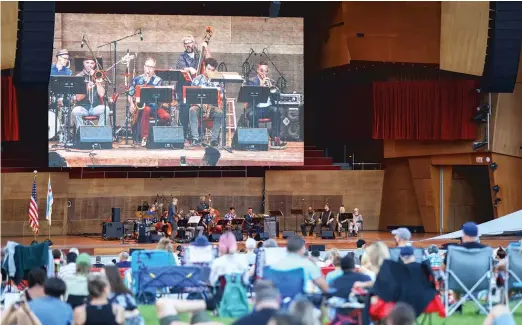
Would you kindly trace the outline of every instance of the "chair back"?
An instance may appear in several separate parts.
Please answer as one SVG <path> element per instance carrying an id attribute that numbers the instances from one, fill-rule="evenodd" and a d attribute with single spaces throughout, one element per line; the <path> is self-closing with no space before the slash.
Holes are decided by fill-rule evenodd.
<path id="1" fill-rule="evenodd" d="M 397 261 L 399 261 L 401 248 L 399 247 L 394 247 L 389 249 L 390 256 L 390 260 Z M 425 254 L 424 249 L 420 248 L 414 248 L 414 254 L 416 262 L 420 263 L 424 260 Z"/>
<path id="2" fill-rule="evenodd" d="M 507 262 L 508 282 L 508 288 L 518 287 L 517 288 L 522 287 L 522 252 L 518 249 L 510 249 L 508 248 L 507 252 L 508 264 Z"/>
<path id="3" fill-rule="evenodd" d="M 473 292 L 478 292 L 484 290 L 488 290 L 490 285 L 490 277 L 485 275 L 491 275 L 492 271 L 492 255 L 493 251 L 491 247 L 478 248 L 468 249 L 463 246 L 448 246 L 447 259 L 448 289 L 458 292 L 463 292 L 466 290 L 461 286 L 463 285 L 470 290 L 480 281 L 480 283 L 474 288 Z"/>
<path id="4" fill-rule="evenodd" d="M 303 291 L 305 281 L 304 270 L 301 268 L 285 271 L 275 270 L 270 267 L 266 267 L 263 271 L 263 279 L 272 281 L 277 288 L 280 292 L 282 300 L 286 305 L 296 297 L 304 294 L 304 289 Z"/>

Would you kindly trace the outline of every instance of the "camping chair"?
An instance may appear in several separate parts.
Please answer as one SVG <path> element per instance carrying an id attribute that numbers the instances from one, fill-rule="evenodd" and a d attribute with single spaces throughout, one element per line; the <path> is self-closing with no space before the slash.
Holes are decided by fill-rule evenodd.
<path id="1" fill-rule="evenodd" d="M 435 287 L 434 278 L 431 271 L 429 263 L 415 263 L 405 264 L 401 261 L 396 262 L 388 259 L 384 261 L 378 275 L 373 287 L 370 291 L 366 298 L 363 314 L 363 324 L 369 323 L 370 318 L 376 321 L 381 321 L 385 319 L 394 307 L 396 303 L 403 302 L 412 306 L 417 317 L 424 314 L 421 324 L 428 320 L 431 324 L 431 314 L 437 313 L 441 318 L 446 316 L 442 302 Z"/>
<path id="2" fill-rule="evenodd" d="M 444 282 L 445 290 L 444 297 L 446 314 L 450 316 L 470 297 L 483 313 L 488 314 L 488 310 L 491 310 L 491 301 L 490 297 L 492 284 L 490 280 L 493 273 L 493 269 L 492 248 L 490 247 L 471 249 L 467 249 L 459 246 L 449 246 L 447 251 L 446 278 Z M 474 294 L 483 290 L 488 290 L 488 299 L 489 308 L 487 311 Z M 449 289 L 455 292 L 466 293 L 454 305 L 450 306 L 448 297 Z"/>
<path id="3" fill-rule="evenodd" d="M 415 259 L 417 263 L 422 263 L 424 260 L 425 253 L 423 248 L 414 248 L 414 253 Z M 401 248 L 399 247 L 394 247 L 389 249 L 390 257 L 391 260 L 395 261 L 399 261 L 400 257 L 400 252 Z"/>
<path id="4" fill-rule="evenodd" d="M 275 270 L 269 267 L 265 267 L 263 271 L 263 279 L 272 281 L 274 285 L 278 288 L 281 294 L 281 309 L 287 310 L 291 303 L 296 297 L 306 295 L 303 289 L 305 281 L 304 274 L 304 270 L 301 268 L 296 269 L 287 271 L 283 271 Z"/>
<path id="5" fill-rule="evenodd" d="M 506 287 L 504 291 L 506 304 L 511 313 L 514 313 L 522 304 L 522 299 L 516 303 L 514 307 L 510 309 L 509 298 L 509 291 L 511 290 L 520 292 L 522 289 L 522 252 L 518 249 L 512 249 L 508 248 L 507 253 L 508 262 L 507 264 L 505 285 Z"/>

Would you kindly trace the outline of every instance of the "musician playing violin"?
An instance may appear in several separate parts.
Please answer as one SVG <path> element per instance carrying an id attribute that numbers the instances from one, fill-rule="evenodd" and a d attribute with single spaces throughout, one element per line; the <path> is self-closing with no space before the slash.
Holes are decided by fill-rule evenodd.
<path id="1" fill-rule="evenodd" d="M 128 92 L 129 109 L 131 114 L 135 115 L 138 108 L 135 105 L 133 98 L 134 98 L 137 86 L 163 86 L 163 80 L 155 74 L 156 61 L 151 58 L 147 58 L 144 65 L 144 74 L 135 77 L 133 80 Z M 170 122 L 170 114 L 162 107 L 157 108 L 155 103 L 145 103 L 145 106 L 142 111 L 141 116 L 138 120 L 136 128 L 136 134 L 141 134 L 141 146 L 144 147 L 146 146 L 149 133 L 150 117 L 151 111 L 157 114 L 160 125 L 164 125 Z"/>
<path id="2" fill-rule="evenodd" d="M 216 102 L 216 105 L 207 104 L 203 104 L 203 108 L 198 105 L 193 105 L 190 109 L 189 113 L 190 127 L 192 138 L 192 146 L 197 146 L 201 145 L 201 136 L 199 133 L 199 122 L 200 110 L 204 109 L 203 117 L 213 120 L 212 135 L 210 144 L 214 147 L 218 145 L 218 140 L 222 125 L 223 112 L 222 108 L 218 107 Z M 221 90 L 222 88 L 220 83 L 216 82 L 211 82 L 208 73 L 216 71 L 218 63 L 214 58 L 209 58 L 205 60 L 206 67 L 204 73 L 196 77 L 192 82 L 192 86 L 199 86 L 205 88 L 218 88 L 220 95 L 222 95 Z"/>

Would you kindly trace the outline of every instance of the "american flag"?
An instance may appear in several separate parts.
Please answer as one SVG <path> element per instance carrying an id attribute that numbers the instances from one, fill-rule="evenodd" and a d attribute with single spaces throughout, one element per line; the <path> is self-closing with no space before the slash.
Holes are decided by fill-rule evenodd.
<path id="1" fill-rule="evenodd" d="M 38 205 L 37 201 L 36 182 L 36 178 L 35 176 L 33 183 L 32 190 L 29 207 L 29 222 L 30 226 L 35 234 L 36 235 L 38 235 L 39 231 L 39 224 Z"/>

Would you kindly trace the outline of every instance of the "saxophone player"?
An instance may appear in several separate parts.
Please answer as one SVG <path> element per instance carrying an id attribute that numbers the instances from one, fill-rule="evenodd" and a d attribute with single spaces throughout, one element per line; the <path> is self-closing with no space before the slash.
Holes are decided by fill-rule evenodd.
<path id="1" fill-rule="evenodd" d="M 272 122 L 272 132 L 271 132 L 273 143 L 273 147 L 278 148 L 284 148 L 287 144 L 281 141 L 280 136 L 281 112 L 280 107 L 273 105 L 270 95 L 266 103 L 258 103 L 255 108 L 249 107 L 246 117 L 251 124 L 253 116 L 255 118 L 253 127 L 258 127 L 258 118 L 271 118 Z M 272 81 L 269 76 L 269 71 L 268 62 L 262 61 L 257 64 L 256 76 L 248 80 L 247 85 L 252 86 L 270 87 L 271 88 L 275 86 L 275 82 Z"/>
<path id="2" fill-rule="evenodd" d="M 95 73 L 96 62 L 94 58 L 90 57 L 86 57 L 83 61 L 83 71 L 76 75 L 85 77 L 86 89 L 87 94 L 76 94 L 76 104 L 71 113 L 77 129 L 81 126 L 84 125 L 83 116 L 99 116 L 98 125 L 105 126 L 107 121 L 109 120 L 110 108 L 104 104 L 104 99 L 106 91 L 104 80 L 100 79 L 95 79 L 94 75 Z"/>

